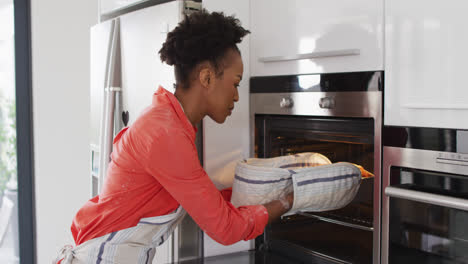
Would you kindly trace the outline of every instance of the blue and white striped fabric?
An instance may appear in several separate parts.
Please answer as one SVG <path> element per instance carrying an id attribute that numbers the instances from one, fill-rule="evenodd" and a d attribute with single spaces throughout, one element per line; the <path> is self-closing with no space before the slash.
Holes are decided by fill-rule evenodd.
<path id="1" fill-rule="evenodd" d="M 294 193 L 294 200 L 292 208 L 286 215 L 294 214 L 299 211 L 312 211 L 316 212 L 333 210 L 341 208 L 345 206 L 353 200 L 359 189 L 361 181 L 361 172 L 357 167 L 350 163 L 342 162 L 310 168 L 305 168 L 296 170 L 292 177 Z"/>
<path id="2" fill-rule="evenodd" d="M 234 206 L 264 204 L 278 199 L 294 190 L 294 202 L 292 208 L 285 215 L 293 214 L 299 211 L 325 211 L 340 208 L 348 204 L 355 196 L 359 188 L 361 180 L 360 170 L 355 166 L 349 163 L 337 163 L 333 164 L 324 156 L 318 153 L 303 153 L 294 155 L 265 159 L 250 159 L 237 163 L 231 201 Z"/>
<path id="3" fill-rule="evenodd" d="M 177 210 L 170 214 L 156 217 L 142 218 L 136 226 L 108 234 L 88 241 L 74 248 L 70 246 L 64 247 L 54 263 L 63 258 L 62 264 L 82 264 L 86 263 L 99 264 L 122 263 L 134 263 L 143 264 L 152 263 L 154 257 L 156 252 L 156 247 L 162 244 L 170 235 L 186 214 L 185 210 L 180 205 Z"/>
<path id="4" fill-rule="evenodd" d="M 234 206 L 264 204 L 283 196 L 293 191 L 292 178 L 296 170 L 304 167 L 309 168 L 318 166 L 331 164 L 330 160 L 321 154 L 310 152 L 265 159 L 252 158 L 238 163 L 235 169 L 235 177 L 233 183 L 233 191 L 231 201 Z"/>

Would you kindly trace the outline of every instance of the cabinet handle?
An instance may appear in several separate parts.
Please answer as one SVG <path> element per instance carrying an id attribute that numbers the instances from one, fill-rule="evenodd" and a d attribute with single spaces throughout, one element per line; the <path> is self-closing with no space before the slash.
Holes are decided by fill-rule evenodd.
<path id="1" fill-rule="evenodd" d="M 464 110 L 468 109 L 468 104 L 436 104 L 418 103 L 410 103 L 406 104 L 403 104 L 403 107 L 407 108 L 416 109 L 433 109 L 452 110 Z"/>
<path id="2" fill-rule="evenodd" d="M 317 52 L 308 53 L 292 55 L 290 56 L 278 56 L 264 57 L 260 57 L 258 60 L 265 63 L 270 62 L 275 62 L 295 60 L 308 59 L 320 58 L 331 57 L 347 56 L 360 55 L 360 49 L 347 49 L 343 50 L 337 50 Z"/>

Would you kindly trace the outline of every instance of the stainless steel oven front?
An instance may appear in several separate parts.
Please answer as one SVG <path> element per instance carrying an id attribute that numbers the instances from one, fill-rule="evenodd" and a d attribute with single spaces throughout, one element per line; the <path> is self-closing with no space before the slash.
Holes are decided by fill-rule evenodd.
<path id="1" fill-rule="evenodd" d="M 461 263 L 468 263 L 468 131 L 449 129 L 384 127 L 383 167 L 383 185 L 384 189 L 382 227 L 382 263 L 440 263 L 444 264 Z"/>
<path id="2" fill-rule="evenodd" d="M 374 173 L 375 177 L 363 181 L 357 196 L 349 205 L 342 209 L 326 212 L 303 212 L 283 219 L 279 222 L 267 226 L 263 235 L 256 240 L 256 250 L 276 253 L 304 263 L 379 263 L 380 259 L 381 149 L 381 136 L 382 94 L 383 72 L 355 72 L 349 73 L 262 77 L 251 78 L 250 83 L 251 122 L 252 138 L 252 157 L 267 158 L 304 152 L 318 152 L 326 156 L 333 162 L 345 161 L 359 164 Z"/>

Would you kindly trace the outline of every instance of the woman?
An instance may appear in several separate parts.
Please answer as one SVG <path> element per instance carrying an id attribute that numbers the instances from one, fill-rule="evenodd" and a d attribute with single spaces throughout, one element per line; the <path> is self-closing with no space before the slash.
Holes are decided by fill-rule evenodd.
<path id="1" fill-rule="evenodd" d="M 239 20 L 222 14 L 199 11 L 187 17 L 169 34 L 159 53 L 162 61 L 174 66 L 176 82 L 175 95 L 160 87 L 153 96 L 153 102 L 130 127 L 124 128 L 115 138 L 107 176 L 101 194 L 91 199 L 79 210 L 74 219 L 71 228 L 77 248 L 64 248 L 65 263 L 148 263 L 153 259 L 157 245 L 161 245 L 187 212 L 205 233 L 221 244 L 228 245 L 243 240 L 250 240 L 262 234 L 266 224 L 277 219 L 291 207 L 293 198 L 291 194 L 281 199 L 263 205 L 234 207 L 230 202 L 230 190 L 218 191 L 199 163 L 195 142 L 196 126 L 206 115 L 218 123 L 223 123 L 230 114 L 239 98 L 237 87 L 242 79 L 243 65 L 240 52 L 236 45 L 249 32 L 239 25 Z"/>

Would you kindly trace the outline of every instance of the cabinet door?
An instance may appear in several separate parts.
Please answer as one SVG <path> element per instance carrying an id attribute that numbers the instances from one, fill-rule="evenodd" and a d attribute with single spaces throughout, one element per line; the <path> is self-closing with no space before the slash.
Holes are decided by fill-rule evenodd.
<path id="1" fill-rule="evenodd" d="M 386 18 L 385 89 L 385 114 L 384 123 L 388 125 L 468 129 L 468 87 L 466 83 L 468 55 L 468 32 L 466 20 L 468 5 L 467 0 L 453 0 L 449 3 L 442 1 L 406 0 L 392 0 L 385 3 Z"/>
<path id="2" fill-rule="evenodd" d="M 251 75 L 256 76 L 334 72 L 342 72 L 383 70 L 383 0 L 330 0 L 326 1 L 310 0 L 253 0 L 251 4 Z"/>

